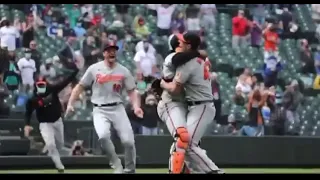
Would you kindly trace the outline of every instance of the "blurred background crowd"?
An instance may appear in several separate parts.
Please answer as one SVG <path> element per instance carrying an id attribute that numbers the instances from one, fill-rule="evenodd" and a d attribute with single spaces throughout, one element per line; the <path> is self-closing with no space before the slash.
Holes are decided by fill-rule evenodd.
<path id="1" fill-rule="evenodd" d="M 279 135 L 304 135 L 311 136 L 320 135 L 319 93 L 320 85 L 320 4 L 172 4 L 5 4 L 0 4 L 0 74 L 0 113 L 2 118 L 23 118 L 25 103 L 33 90 L 34 78 L 38 75 L 44 76 L 52 83 L 58 83 L 68 71 L 66 62 L 74 61 L 81 70 L 80 77 L 88 66 L 103 59 L 102 52 L 104 45 L 111 41 L 119 46 L 117 61 L 126 66 L 136 78 L 137 87 L 143 98 L 144 120 L 135 117 L 128 103 L 127 111 L 136 134 L 153 135 L 166 133 L 166 129 L 160 121 L 156 112 L 157 100 L 148 90 L 153 79 L 161 77 L 162 63 L 169 51 L 168 40 L 173 34 L 188 31 L 198 33 L 202 41 L 200 49 L 206 51 L 211 62 L 212 91 L 217 114 L 208 130 L 207 135 L 224 134 L 248 136 Z M 90 97 L 90 88 L 78 99 L 76 114 L 69 120 L 92 120 Z M 66 107 L 72 88 L 76 85 L 77 81 L 70 84 L 60 95 L 61 101 Z"/>

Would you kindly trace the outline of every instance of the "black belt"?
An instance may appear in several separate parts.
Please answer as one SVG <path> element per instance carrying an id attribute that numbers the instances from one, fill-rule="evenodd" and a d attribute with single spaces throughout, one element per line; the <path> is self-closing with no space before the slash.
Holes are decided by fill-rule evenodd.
<path id="1" fill-rule="evenodd" d="M 94 107 L 102 107 L 115 106 L 123 103 L 119 102 L 113 102 L 115 103 L 101 104 L 93 104 Z"/>
<path id="2" fill-rule="evenodd" d="M 200 105 L 200 104 L 209 103 L 213 103 L 213 100 L 206 100 L 204 101 L 188 101 L 185 103 L 189 106 Z"/>

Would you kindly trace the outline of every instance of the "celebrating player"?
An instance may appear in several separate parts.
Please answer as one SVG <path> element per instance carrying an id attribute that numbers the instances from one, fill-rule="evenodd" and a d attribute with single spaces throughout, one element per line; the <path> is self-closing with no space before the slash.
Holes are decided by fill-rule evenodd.
<path id="1" fill-rule="evenodd" d="M 91 100 L 93 104 L 93 119 L 94 127 L 98 135 L 102 148 L 104 148 L 109 158 L 115 173 L 135 173 L 136 157 L 136 152 L 133 131 L 122 101 L 122 95 L 121 93 L 123 88 L 128 92 L 135 114 L 142 119 L 143 115 L 143 112 L 140 107 L 140 98 L 136 90 L 136 87 L 134 79 L 129 70 L 120 64 L 116 62 L 116 53 L 119 47 L 113 44 L 109 44 L 103 51 L 104 61 L 96 63 L 90 66 L 85 73 L 77 86 L 73 89 L 67 109 L 67 113 L 74 111 L 73 105 L 75 101 L 84 88 L 90 86 L 92 87 L 92 95 Z M 113 126 L 117 133 L 125 149 L 125 169 L 124 171 L 120 160 L 117 155 L 113 144 L 110 137 L 110 127 Z"/>
<path id="2" fill-rule="evenodd" d="M 63 123 L 61 118 L 62 114 L 62 107 L 58 95 L 68 84 L 74 80 L 79 70 L 77 69 L 75 64 L 73 64 L 74 69 L 76 69 L 73 74 L 66 79 L 62 82 L 58 84 L 52 85 L 48 83 L 45 79 L 40 77 L 35 83 L 34 93 L 32 97 L 27 101 L 26 106 L 26 111 L 25 118 L 26 124 L 24 128 L 24 133 L 27 138 L 31 130 L 34 129 L 30 125 L 30 121 L 33 111 L 36 111 L 36 117 L 40 124 L 39 126 L 40 132 L 45 143 L 45 146 L 48 150 L 48 154 L 51 158 L 57 168 L 58 172 L 63 173 L 65 169 L 60 159 L 59 153 L 63 149 L 64 143 L 64 128 Z"/>
<path id="3" fill-rule="evenodd" d="M 177 94 L 184 92 L 188 107 L 187 120 L 187 131 L 184 127 L 182 132 L 187 134 L 183 137 L 189 137 L 184 139 L 186 142 L 181 139 L 179 143 L 187 144 L 186 152 L 190 159 L 192 164 L 197 164 L 206 173 L 220 173 L 219 169 L 206 154 L 205 151 L 198 146 L 200 140 L 204 134 L 206 129 L 213 119 L 215 113 L 215 109 L 213 103 L 213 97 L 211 90 L 210 74 L 207 66 L 204 60 L 198 57 L 186 62 L 183 66 L 179 66 L 176 71 L 176 74 L 172 82 L 161 81 L 161 86 L 169 92 Z M 177 35 L 181 49 L 184 51 L 197 51 L 201 39 L 196 35 L 191 33 L 187 33 L 183 35 Z M 178 158 L 182 158 L 181 154 Z"/>

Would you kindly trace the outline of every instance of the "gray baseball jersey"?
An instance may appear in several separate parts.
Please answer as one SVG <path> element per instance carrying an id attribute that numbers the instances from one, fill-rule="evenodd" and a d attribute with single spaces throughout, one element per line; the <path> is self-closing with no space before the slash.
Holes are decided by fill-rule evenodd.
<path id="1" fill-rule="evenodd" d="M 172 57 L 176 54 L 175 52 L 170 54 L 165 58 L 165 60 L 163 64 L 163 71 L 162 69 L 163 77 L 166 79 L 170 79 L 174 78 L 175 73 L 175 69 L 172 64 Z M 184 93 L 179 94 L 181 95 L 176 95 L 172 96 L 167 90 L 164 90 L 161 97 L 164 102 L 172 102 L 170 101 L 180 102 L 184 100 Z"/>
<path id="2" fill-rule="evenodd" d="M 177 68 L 176 73 L 180 73 L 181 74 L 181 78 L 180 83 L 184 84 L 185 94 L 186 100 L 189 101 L 204 101 L 213 100 L 212 90 L 211 85 L 211 80 L 207 77 L 205 77 L 205 64 L 203 60 L 198 58 L 194 58 L 185 64 Z"/>
<path id="3" fill-rule="evenodd" d="M 187 119 L 187 129 L 190 134 L 191 139 L 190 146 L 187 150 L 187 156 L 193 164 L 197 164 L 200 168 L 202 170 L 206 173 L 219 170 L 219 169 L 211 159 L 207 155 L 204 150 L 199 147 L 198 144 L 205 132 L 207 128 L 212 121 L 215 115 L 215 110 L 214 106 L 212 102 L 210 102 L 213 98 L 211 86 L 211 82 L 209 78 L 205 73 L 206 69 L 205 64 L 203 60 L 198 58 L 193 59 L 177 69 L 176 72 L 181 74 L 180 83 L 182 83 L 185 91 L 187 101 L 210 101 L 198 105 L 194 105 L 188 108 Z"/>
<path id="4" fill-rule="evenodd" d="M 100 142 L 111 162 L 116 167 L 122 167 L 121 162 L 116 153 L 112 142 L 110 138 L 110 131 L 111 125 L 116 131 L 123 145 L 125 143 L 125 169 L 129 171 L 135 171 L 136 152 L 134 142 L 134 136 L 130 121 L 127 115 L 123 104 L 120 104 L 112 106 L 93 107 L 93 123 Z M 116 62 L 115 68 L 111 69 L 104 64 L 104 60 L 90 66 L 85 73 L 80 81 L 80 84 L 86 86 L 92 86 L 92 93 L 91 102 L 100 105 L 118 102 L 122 102 L 122 94 L 123 90 L 133 90 L 136 86 L 134 79 L 127 68 Z"/>
<path id="5" fill-rule="evenodd" d="M 136 86 L 134 79 L 129 70 L 125 67 L 118 63 L 116 65 L 112 70 L 104 64 L 104 61 L 101 61 L 94 64 L 89 67 L 85 73 L 80 81 L 80 84 L 86 86 L 92 86 L 92 91 L 91 102 L 95 104 L 105 104 L 117 102 L 122 102 L 122 94 L 123 88 L 126 90 L 133 90 Z"/>

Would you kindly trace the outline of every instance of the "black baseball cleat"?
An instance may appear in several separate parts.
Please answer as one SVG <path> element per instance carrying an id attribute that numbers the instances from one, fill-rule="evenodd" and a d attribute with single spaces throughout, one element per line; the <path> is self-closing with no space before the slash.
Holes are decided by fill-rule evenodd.
<path id="1" fill-rule="evenodd" d="M 59 169 L 57 170 L 59 174 L 60 172 L 61 174 L 64 173 L 64 169 Z"/>

